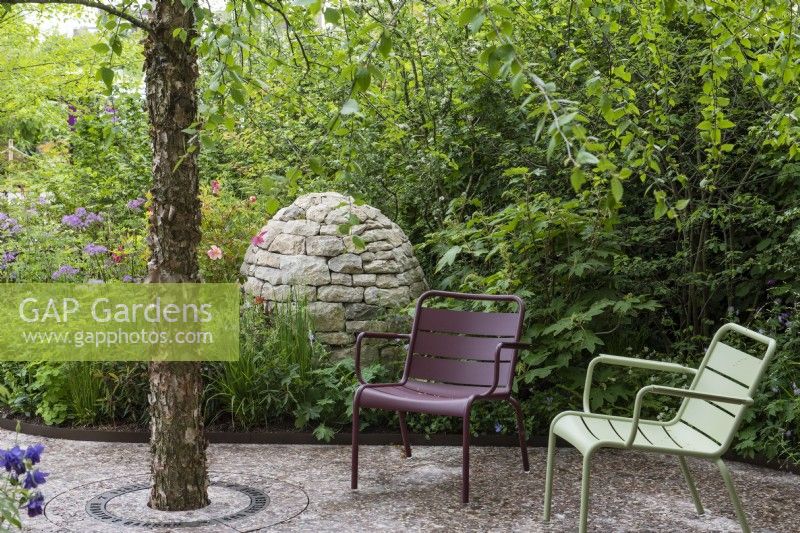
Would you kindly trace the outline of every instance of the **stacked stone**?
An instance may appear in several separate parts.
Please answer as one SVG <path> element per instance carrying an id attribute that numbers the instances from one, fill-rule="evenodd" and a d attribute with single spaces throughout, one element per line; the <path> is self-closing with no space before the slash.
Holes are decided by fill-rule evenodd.
<path id="1" fill-rule="evenodd" d="M 413 253 L 413 249 L 403 230 L 375 208 L 367 205 L 356 205 L 354 199 L 334 192 L 301 195 L 289 206 L 278 211 L 260 232 L 260 243 L 249 246 L 240 273 L 247 278 L 244 286 L 246 293 L 262 297 L 268 305 L 293 299 L 306 301 L 316 329 L 316 337 L 329 346 L 351 350 L 356 331 L 385 331 L 387 327 L 387 311 L 407 304 L 424 291 L 426 284 L 422 270 Z"/>

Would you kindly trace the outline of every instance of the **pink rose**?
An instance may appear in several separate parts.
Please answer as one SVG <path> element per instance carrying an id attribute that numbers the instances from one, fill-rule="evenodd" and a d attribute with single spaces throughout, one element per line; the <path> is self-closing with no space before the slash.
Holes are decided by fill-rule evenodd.
<path id="1" fill-rule="evenodd" d="M 217 196 L 220 194 L 221 186 L 220 182 L 216 179 L 211 181 L 211 190 L 212 194 Z"/>
<path id="2" fill-rule="evenodd" d="M 221 259 L 223 255 L 223 251 L 216 245 L 212 245 L 207 252 L 208 257 L 212 260 L 217 260 Z"/>

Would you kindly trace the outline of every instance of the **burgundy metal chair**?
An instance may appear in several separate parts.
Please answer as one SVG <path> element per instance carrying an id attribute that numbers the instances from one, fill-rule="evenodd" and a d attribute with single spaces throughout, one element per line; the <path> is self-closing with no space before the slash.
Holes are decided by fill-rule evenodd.
<path id="1" fill-rule="evenodd" d="M 522 299 L 514 295 L 489 295 L 467 294 L 430 290 L 419 297 L 411 334 L 361 332 L 357 335 L 355 350 L 355 371 L 360 384 L 353 399 L 351 489 L 357 489 L 358 475 L 359 412 L 362 407 L 397 411 L 406 458 L 411 456 L 405 412 L 414 412 L 461 417 L 463 421 L 462 503 L 469 502 L 469 482 L 470 410 L 475 401 L 495 400 L 509 402 L 515 411 L 524 472 L 529 472 L 529 466 L 523 418 L 519 402 L 510 395 L 519 349 L 529 348 L 528 344 L 520 343 L 525 307 Z M 408 351 L 402 377 L 398 383 L 367 384 L 363 379 L 360 366 L 361 346 L 364 338 L 408 339 Z M 422 307 L 425 300 L 436 298 L 516 303 L 516 312 L 475 312 Z"/>

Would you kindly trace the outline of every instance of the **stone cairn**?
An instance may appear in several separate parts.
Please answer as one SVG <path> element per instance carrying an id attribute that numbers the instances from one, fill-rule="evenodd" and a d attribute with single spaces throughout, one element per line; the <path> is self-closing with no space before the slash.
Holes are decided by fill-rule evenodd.
<path id="1" fill-rule="evenodd" d="M 279 210 L 263 228 L 246 253 L 240 272 L 245 277 L 244 292 L 262 298 L 267 307 L 294 299 L 308 301 L 308 310 L 314 324 L 316 338 L 332 348 L 335 357 L 351 355 L 355 333 L 359 331 L 386 331 L 397 318 L 390 311 L 405 305 L 420 295 L 426 288 L 423 272 L 402 229 L 374 207 L 356 204 L 353 198 L 333 192 L 307 194 L 299 197 L 290 205 Z M 365 355 L 375 355 L 386 350 L 396 353 L 396 349 L 371 344 Z"/>

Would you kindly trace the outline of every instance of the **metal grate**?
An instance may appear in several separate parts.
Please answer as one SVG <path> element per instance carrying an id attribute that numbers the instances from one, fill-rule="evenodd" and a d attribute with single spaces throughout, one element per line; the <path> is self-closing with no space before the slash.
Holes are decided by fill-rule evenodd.
<path id="1" fill-rule="evenodd" d="M 149 483 L 140 483 L 128 485 L 99 494 L 88 501 L 85 508 L 88 515 L 100 521 L 126 526 L 135 527 L 167 528 L 172 527 L 196 527 L 210 525 L 214 523 L 235 521 L 255 514 L 261 511 L 269 505 L 270 500 L 266 493 L 258 489 L 245 485 L 220 481 L 214 481 L 211 485 L 222 487 L 242 493 L 249 497 L 249 505 L 239 511 L 223 516 L 199 520 L 152 521 L 134 520 L 117 516 L 107 510 L 107 503 L 113 499 L 122 495 L 151 488 Z"/>

